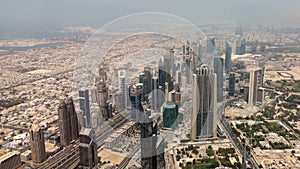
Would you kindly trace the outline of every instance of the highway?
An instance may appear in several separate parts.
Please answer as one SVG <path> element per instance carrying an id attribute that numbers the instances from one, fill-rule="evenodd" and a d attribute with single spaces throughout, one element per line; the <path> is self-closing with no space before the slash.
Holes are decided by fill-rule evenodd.
<path id="1" fill-rule="evenodd" d="M 116 131 L 116 129 L 120 127 L 128 121 L 128 117 L 130 114 L 123 113 L 122 115 L 124 118 L 120 121 L 114 124 L 111 125 L 113 126 L 109 126 L 108 124 L 105 125 L 95 132 L 95 136 L 94 138 L 96 144 L 97 142 L 98 148 L 99 148 L 104 145 L 104 140 L 115 131 Z"/>
<path id="2" fill-rule="evenodd" d="M 79 162 L 79 143 L 77 140 L 76 142 L 66 147 L 62 150 L 53 156 L 49 157 L 45 162 L 37 166 L 38 169 L 58 169 L 65 168 L 72 169 L 73 166 L 77 166 Z"/>
<path id="3" fill-rule="evenodd" d="M 220 120 L 221 123 L 218 123 L 223 126 L 223 127 L 226 131 L 229 137 L 230 140 L 231 138 L 233 145 L 234 143 L 234 145 L 238 150 L 240 155 L 243 156 L 244 152 L 246 151 L 241 142 L 236 136 L 231 129 L 227 124 L 225 120 L 223 118 L 221 119 Z M 252 157 L 252 156 L 247 153 L 246 152 L 246 157 L 245 158 L 250 161 L 252 165 L 251 167 L 254 168 L 259 169 L 259 167 L 255 160 Z"/>
<path id="4" fill-rule="evenodd" d="M 131 151 L 129 155 L 126 156 L 117 168 L 120 169 L 125 169 L 128 164 L 134 155 L 135 154 L 137 153 L 140 148 L 140 145 L 136 145 L 132 151 Z"/>

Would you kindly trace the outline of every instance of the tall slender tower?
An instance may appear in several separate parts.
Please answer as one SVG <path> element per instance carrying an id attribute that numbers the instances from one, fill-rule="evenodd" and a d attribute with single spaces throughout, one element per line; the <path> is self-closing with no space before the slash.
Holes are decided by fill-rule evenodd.
<path id="1" fill-rule="evenodd" d="M 229 81 L 228 94 L 230 96 L 234 96 L 235 88 L 235 74 L 234 73 L 230 73 L 229 77 Z"/>
<path id="2" fill-rule="evenodd" d="M 163 91 L 164 90 L 165 78 L 165 74 L 164 65 L 161 58 L 160 57 L 159 64 L 158 76 L 159 80 L 159 86 L 162 86 Z"/>
<path id="3" fill-rule="evenodd" d="M 83 117 L 82 126 L 88 128 L 92 127 L 91 126 L 91 116 L 90 109 L 89 96 L 89 92 L 86 88 L 86 90 L 79 90 L 79 102 L 80 110 L 82 111 Z"/>
<path id="4" fill-rule="evenodd" d="M 121 109 L 125 109 L 127 104 L 127 100 L 126 93 L 127 95 L 126 88 L 126 71 L 124 70 L 119 70 L 118 73 L 119 84 L 118 88 L 119 86 L 120 100 L 120 107 Z"/>
<path id="5" fill-rule="evenodd" d="M 192 59 L 190 55 L 186 55 L 184 59 L 185 59 L 186 69 L 185 67 L 186 72 L 185 70 L 186 78 L 186 84 L 191 84 L 192 82 L 192 76 L 193 72 Z"/>
<path id="6" fill-rule="evenodd" d="M 194 74 L 192 102 L 193 106 L 192 117 L 191 122 L 192 120 L 191 133 L 191 140 L 194 140 L 198 138 L 209 137 L 215 137 L 216 135 L 217 116 L 216 113 L 217 100 L 216 89 L 217 91 L 216 84 L 216 77 L 215 73 L 211 72 L 211 71 L 207 65 L 203 64 L 201 67 L 196 69 L 196 73 Z"/>
<path id="7" fill-rule="evenodd" d="M 165 81 L 169 83 L 171 82 L 172 70 L 172 66 L 173 68 L 172 64 L 172 60 L 171 56 L 174 56 L 172 55 L 173 50 L 170 50 L 170 52 L 171 54 L 167 54 L 164 58 L 164 62 L 165 78 L 166 80 Z"/>
<path id="8" fill-rule="evenodd" d="M 197 115 L 198 111 L 197 111 L 199 106 L 197 102 L 197 100 L 199 93 L 196 91 L 200 90 L 198 89 L 197 80 L 197 75 L 195 74 L 194 73 L 193 77 L 192 98 L 192 111 L 191 128 L 191 134 L 190 132 L 191 139 L 192 141 L 196 140 L 197 134 Z"/>
<path id="9" fill-rule="evenodd" d="M 70 116 L 69 111 L 67 111 L 67 109 L 66 104 L 64 100 L 62 100 L 59 105 L 58 110 L 59 121 L 60 135 L 60 139 L 61 145 L 65 147 L 70 144 L 70 143 L 72 139 L 71 135 L 71 131 Z"/>
<path id="10" fill-rule="evenodd" d="M 97 87 L 99 102 L 100 111 L 100 115 L 102 115 L 104 120 L 107 120 L 109 118 L 108 113 L 108 107 L 107 103 L 108 97 L 108 89 L 106 85 L 106 82 L 104 77 L 99 77 L 99 79 L 97 81 Z"/>
<path id="11" fill-rule="evenodd" d="M 66 101 L 62 100 L 59 105 L 58 110 L 59 123 L 60 133 L 60 139 L 61 143 L 64 147 L 68 146 L 71 142 L 72 140 L 76 140 L 78 137 L 78 132 L 79 134 L 78 127 L 78 122 L 77 115 L 75 111 L 74 104 L 72 98 L 73 97 L 68 97 Z"/>
<path id="12" fill-rule="evenodd" d="M 232 48 L 229 44 L 230 43 L 226 42 L 225 61 L 225 67 L 226 73 L 230 73 L 231 71 L 231 62 Z"/>
<path id="13" fill-rule="evenodd" d="M 73 100 L 71 96 L 70 95 L 67 99 L 67 111 L 70 116 L 70 123 L 71 133 L 70 131 L 71 135 L 71 140 L 77 140 L 79 135 L 79 130 L 77 114 L 76 113 Z"/>
<path id="14" fill-rule="evenodd" d="M 131 85 L 129 88 L 129 94 L 131 105 L 131 117 L 132 119 L 137 121 L 137 123 L 140 119 L 140 115 L 143 110 L 143 108 L 141 102 L 143 99 L 144 101 L 143 88 L 143 84 L 141 83 L 136 83 L 138 84 Z"/>
<path id="15" fill-rule="evenodd" d="M 158 125 L 156 120 L 151 115 L 151 110 L 146 108 L 145 108 L 143 113 L 142 113 L 140 126 L 141 130 L 141 135 L 140 139 L 141 147 L 141 164 L 143 169 L 159 169 L 164 167 L 165 166 L 164 155 L 164 139 L 158 135 Z"/>
<path id="16" fill-rule="evenodd" d="M 248 99 L 248 104 L 253 105 L 255 105 L 257 101 L 257 100 L 261 100 L 263 98 L 257 98 L 258 96 L 258 90 L 263 87 L 264 77 L 264 68 L 253 68 L 250 72 L 249 88 Z M 260 95 L 263 96 L 263 95 L 264 94 Z"/>
<path id="17" fill-rule="evenodd" d="M 217 76 L 217 100 L 218 102 L 222 102 L 223 100 L 223 92 L 224 80 L 223 76 L 224 70 L 223 72 L 224 68 L 224 63 L 223 59 L 219 57 L 215 57 L 214 60 L 214 72 Z"/>
<path id="18" fill-rule="evenodd" d="M 171 61 L 170 65 L 171 63 L 170 67 L 171 65 L 171 70 L 170 71 L 173 78 L 174 78 L 176 74 L 175 61 L 175 53 L 173 48 L 171 48 L 170 51 L 170 63 Z"/>
<path id="19" fill-rule="evenodd" d="M 207 40 L 207 53 L 214 53 L 215 49 L 215 38 L 211 38 Z"/>
<path id="20" fill-rule="evenodd" d="M 152 96 L 152 109 L 155 110 L 159 109 L 161 107 L 159 99 L 159 94 L 160 90 L 159 92 L 158 78 L 157 76 L 153 76 L 152 81 L 152 92 L 151 90 Z"/>
<path id="21" fill-rule="evenodd" d="M 198 59 L 200 59 L 203 63 L 204 56 L 203 55 L 203 51 L 201 42 L 198 42 L 197 45 L 198 55 Z"/>
<path id="22" fill-rule="evenodd" d="M 41 163 L 45 161 L 46 159 L 45 145 L 43 132 L 38 123 L 36 122 L 34 122 L 30 130 L 30 144 L 32 155 L 32 159 L 34 163 Z"/>
<path id="23" fill-rule="evenodd" d="M 151 82 L 152 78 L 151 69 L 150 67 L 144 67 L 144 69 L 143 73 L 140 73 L 139 78 L 139 82 L 143 84 L 144 95 L 146 95 L 150 93 L 151 91 Z"/>

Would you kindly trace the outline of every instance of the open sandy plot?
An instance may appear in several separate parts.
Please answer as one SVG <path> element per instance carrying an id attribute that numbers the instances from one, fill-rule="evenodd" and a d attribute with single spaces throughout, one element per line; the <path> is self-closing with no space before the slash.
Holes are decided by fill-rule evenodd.
<path id="1" fill-rule="evenodd" d="M 288 72 L 293 75 L 295 80 L 300 80 L 300 66 L 296 66 L 298 67 L 293 67 L 291 71 Z"/>
<path id="2" fill-rule="evenodd" d="M 265 75 L 266 80 L 270 80 L 274 81 L 286 79 L 287 80 L 292 79 L 290 78 L 284 77 L 279 75 L 277 72 L 286 73 L 291 74 L 294 78 L 296 80 L 300 80 L 300 66 L 296 66 L 298 67 L 292 67 L 290 71 L 266 71 L 266 77 Z"/>
<path id="3" fill-rule="evenodd" d="M 51 70 L 41 69 L 37 69 L 39 70 L 36 70 L 28 72 L 26 73 L 33 74 L 48 74 L 52 72 Z"/>
<path id="4" fill-rule="evenodd" d="M 98 154 L 98 156 L 102 157 L 101 158 L 101 161 L 110 161 L 110 163 L 117 164 L 119 165 L 123 160 L 126 156 L 126 154 L 119 153 L 117 152 L 113 152 L 109 150 L 103 149 L 105 150 L 101 150 Z"/>

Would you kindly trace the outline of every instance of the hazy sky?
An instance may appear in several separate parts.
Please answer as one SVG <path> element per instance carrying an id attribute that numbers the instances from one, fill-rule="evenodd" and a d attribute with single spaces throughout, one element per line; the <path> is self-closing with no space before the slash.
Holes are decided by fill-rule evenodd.
<path id="1" fill-rule="evenodd" d="M 15 34 L 28 33 L 33 31 L 67 27 L 72 26 L 91 26 L 97 28 L 112 20 L 125 15 L 138 12 L 164 12 L 173 14 L 187 19 L 196 24 L 207 22 L 214 23 L 225 22 L 229 21 L 237 24 L 246 25 L 261 25 L 287 27 L 295 26 L 300 27 L 300 12 L 298 12 L 300 5 L 300 0 L 179 0 L 91 0 L 0 0 L 0 36 L 9 36 Z"/>

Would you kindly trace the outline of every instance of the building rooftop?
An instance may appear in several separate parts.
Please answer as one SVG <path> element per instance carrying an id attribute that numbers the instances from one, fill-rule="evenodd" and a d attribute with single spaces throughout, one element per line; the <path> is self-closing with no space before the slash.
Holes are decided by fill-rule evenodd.
<path id="1" fill-rule="evenodd" d="M 1 163 L 10 158 L 13 156 L 17 155 L 20 153 L 16 151 L 11 151 L 13 152 L 9 152 L 3 153 L 0 157 L 0 163 Z"/>
<path id="2" fill-rule="evenodd" d="M 83 135 L 90 136 L 92 129 L 90 128 L 82 128 L 80 131 L 80 135 Z"/>

